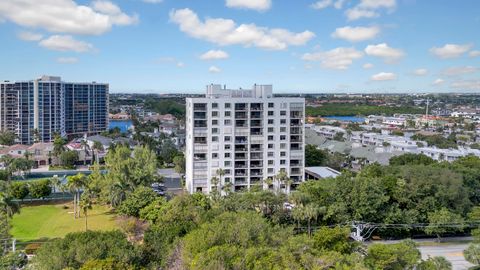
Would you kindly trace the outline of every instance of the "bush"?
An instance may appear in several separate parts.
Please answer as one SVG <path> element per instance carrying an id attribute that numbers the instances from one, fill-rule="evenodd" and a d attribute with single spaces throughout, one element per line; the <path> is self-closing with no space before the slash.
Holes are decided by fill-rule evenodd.
<path id="1" fill-rule="evenodd" d="M 46 179 L 42 180 L 30 182 L 29 186 L 29 190 L 30 194 L 33 198 L 44 198 L 50 195 L 52 191 L 52 188 L 49 179 Z"/>
<path id="2" fill-rule="evenodd" d="M 29 188 L 27 183 L 25 182 L 13 182 L 11 185 L 11 190 L 12 194 L 16 199 L 23 200 L 29 193 Z"/>

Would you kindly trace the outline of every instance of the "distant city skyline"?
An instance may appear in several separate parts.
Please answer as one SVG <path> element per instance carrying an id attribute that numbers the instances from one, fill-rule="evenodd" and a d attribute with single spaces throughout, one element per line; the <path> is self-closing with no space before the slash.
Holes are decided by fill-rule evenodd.
<path id="1" fill-rule="evenodd" d="M 91 80 L 110 83 L 110 93 L 203 93 L 205 85 L 212 83 L 224 84 L 232 88 L 247 88 L 254 84 L 273 84 L 277 93 L 301 92 L 306 93 L 367 93 L 458 92 L 471 93 L 480 91 L 480 13 L 480 1 L 472 0 L 451 1 L 381 0 L 213 0 L 205 1 L 183 0 L 74 0 L 6 0 L 0 2 L 0 57 L 3 63 L 0 67 L 0 80 L 20 81 L 47 75 L 60 76 L 71 82 Z"/>

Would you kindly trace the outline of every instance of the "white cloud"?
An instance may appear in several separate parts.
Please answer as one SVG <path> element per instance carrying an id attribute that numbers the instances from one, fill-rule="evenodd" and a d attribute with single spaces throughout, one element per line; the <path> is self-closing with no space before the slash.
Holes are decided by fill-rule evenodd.
<path id="1" fill-rule="evenodd" d="M 216 60 L 225 59 L 229 58 L 229 54 L 224 51 L 220 50 L 210 50 L 200 56 L 200 59 L 205 60 Z"/>
<path id="2" fill-rule="evenodd" d="M 454 88 L 461 90 L 480 90 L 480 80 L 460 80 L 458 81 L 452 82 L 451 87 Z"/>
<path id="3" fill-rule="evenodd" d="M 372 45 L 368 45 L 365 49 L 366 54 L 372 56 L 383 58 L 387 63 L 392 63 L 397 61 L 403 57 L 404 56 L 404 52 L 402 50 L 389 47 L 387 43 L 380 43 L 382 44 Z"/>
<path id="4" fill-rule="evenodd" d="M 480 69 L 479 68 L 471 66 L 463 66 L 459 67 L 454 67 L 448 68 L 442 71 L 442 74 L 448 76 L 454 76 L 472 73 L 476 72 Z"/>
<path id="5" fill-rule="evenodd" d="M 187 8 L 185 9 L 174 10 L 170 12 L 170 20 L 179 25 L 180 30 L 195 38 L 205 40 L 220 45 L 242 45 L 247 47 L 252 46 L 270 50 L 280 50 L 285 49 L 290 45 L 303 45 L 313 38 L 315 34 L 309 31 L 305 31 L 300 33 L 293 33 L 285 29 L 271 29 L 264 27 L 259 27 L 254 24 L 243 24 L 237 25 L 233 20 L 220 18 L 207 18 L 204 22 L 200 21 L 196 13 Z"/>
<path id="6" fill-rule="evenodd" d="M 392 9 L 396 7 L 396 0 L 361 0 L 360 4 L 358 6 L 362 8 L 373 9 L 383 8 Z"/>
<path id="7" fill-rule="evenodd" d="M 343 70 L 348 69 L 350 65 L 352 65 L 354 60 L 359 59 L 363 57 L 363 52 L 358 51 L 354 48 L 348 48 L 340 47 L 331 50 L 323 52 L 307 53 L 302 56 L 302 59 L 306 61 L 320 61 L 323 68 L 330 69 L 334 69 Z"/>
<path id="8" fill-rule="evenodd" d="M 319 9 L 318 10 L 326 8 L 333 4 L 333 0 L 322 0 L 318 1 L 312 4 L 311 7 L 315 9 Z"/>
<path id="9" fill-rule="evenodd" d="M 161 3 L 164 1 L 162 0 L 141 0 L 146 3 L 155 4 Z"/>
<path id="10" fill-rule="evenodd" d="M 331 36 L 335 38 L 338 38 L 346 40 L 352 42 L 358 42 L 367 40 L 375 38 L 380 32 L 380 28 L 376 26 L 368 27 L 355 27 L 345 26 L 347 27 L 337 28 L 335 31 Z"/>
<path id="11" fill-rule="evenodd" d="M 376 74 L 371 77 L 371 80 L 374 81 L 384 81 L 395 80 L 397 78 L 396 74 L 392 73 L 385 72 L 381 72 L 381 73 Z"/>
<path id="12" fill-rule="evenodd" d="M 78 58 L 74 57 L 60 57 L 56 59 L 57 62 L 63 64 L 73 64 L 78 62 Z"/>
<path id="13" fill-rule="evenodd" d="M 435 80 L 432 84 L 432 85 L 437 86 L 444 84 L 445 81 L 443 79 L 439 78 Z"/>
<path id="14" fill-rule="evenodd" d="M 442 47 L 434 47 L 430 49 L 430 52 L 436 56 L 442 59 L 456 58 L 459 57 L 468 51 L 472 48 L 472 44 L 446 44 Z"/>
<path id="15" fill-rule="evenodd" d="M 68 35 L 53 35 L 46 39 L 41 40 L 38 45 L 48 49 L 58 51 L 64 51 L 85 52 L 91 51 L 94 49 L 93 45 L 82 41 L 75 40 L 72 36 Z"/>
<path id="16" fill-rule="evenodd" d="M 221 69 L 215 66 L 210 66 L 209 68 L 209 72 L 212 73 L 220 73 L 221 71 Z"/>
<path id="17" fill-rule="evenodd" d="M 226 6 L 232 8 L 236 8 L 251 9 L 259 11 L 264 11 L 270 9 L 272 4 L 270 0 L 226 0 Z"/>
<path id="18" fill-rule="evenodd" d="M 333 7 L 337 9 L 341 9 L 346 0 L 338 0 L 334 2 L 333 0 L 320 0 L 310 5 L 314 9 L 321 10 L 333 5 Z"/>
<path id="19" fill-rule="evenodd" d="M 172 57 L 162 57 L 154 61 L 156 63 L 163 63 L 176 64 L 174 65 L 180 68 L 184 67 L 186 65 L 182 62 L 177 60 L 176 58 Z"/>
<path id="20" fill-rule="evenodd" d="M 23 32 L 19 32 L 17 35 L 18 38 L 25 41 L 38 41 L 42 39 L 44 35 L 36 33 L 27 31 L 21 31 Z"/>
<path id="21" fill-rule="evenodd" d="M 348 20 L 351 21 L 363 18 L 374 18 L 379 16 L 379 12 L 378 14 L 376 11 L 358 8 L 359 7 L 354 7 L 354 8 L 346 10 L 345 13 L 347 17 Z"/>
<path id="22" fill-rule="evenodd" d="M 374 67 L 374 65 L 370 63 L 365 63 L 362 67 L 365 69 L 370 69 Z"/>
<path id="23" fill-rule="evenodd" d="M 413 73 L 414 75 L 419 76 L 424 76 L 428 74 L 428 70 L 424 68 L 420 68 L 413 71 Z"/>
<path id="24" fill-rule="evenodd" d="M 44 29 L 51 32 L 77 34 L 95 35 L 99 35 L 108 31 L 115 25 L 130 25 L 136 23 L 139 18 L 135 15 L 131 16 L 124 13 L 114 3 L 107 1 L 94 1 L 91 7 L 77 4 L 74 0 L 9 0 L 7 1 L 0 1 L 0 17 L 17 24 L 25 27 L 38 28 Z"/>
<path id="25" fill-rule="evenodd" d="M 479 57 L 480 55 L 480 50 L 473 50 L 469 52 L 469 56 L 473 58 L 475 57 Z"/>
<path id="26" fill-rule="evenodd" d="M 182 62 L 177 62 L 176 65 L 177 67 L 182 68 L 186 65 Z"/>
<path id="27" fill-rule="evenodd" d="M 380 9 L 386 9 L 389 11 L 393 11 L 396 7 L 396 0 L 361 0 L 359 4 L 345 11 L 345 15 L 346 15 L 348 20 L 351 21 L 363 18 L 374 18 L 380 15 L 378 11 Z"/>

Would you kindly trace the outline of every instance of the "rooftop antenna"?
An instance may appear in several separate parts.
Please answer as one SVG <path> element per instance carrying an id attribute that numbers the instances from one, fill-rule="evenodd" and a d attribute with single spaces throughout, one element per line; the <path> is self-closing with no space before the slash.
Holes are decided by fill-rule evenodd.
<path id="1" fill-rule="evenodd" d="M 427 99 L 426 104 L 426 118 L 428 118 L 428 114 L 429 102 L 430 101 L 428 97 Z"/>

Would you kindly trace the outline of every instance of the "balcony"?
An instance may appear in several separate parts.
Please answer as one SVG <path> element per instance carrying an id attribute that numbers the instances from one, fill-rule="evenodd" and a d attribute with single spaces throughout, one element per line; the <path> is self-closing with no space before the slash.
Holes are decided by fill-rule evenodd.
<path id="1" fill-rule="evenodd" d="M 291 111 L 290 114 L 290 118 L 293 119 L 299 119 L 303 118 L 303 111 Z"/>
<path id="2" fill-rule="evenodd" d="M 244 169 L 236 169 L 235 172 L 235 176 L 247 176 L 247 171 Z"/>
<path id="3" fill-rule="evenodd" d="M 235 144 L 247 144 L 248 142 L 247 137 L 245 136 L 236 136 L 235 139 Z"/>
<path id="4" fill-rule="evenodd" d="M 247 104 L 245 103 L 236 103 L 235 106 L 235 111 L 246 111 L 247 109 Z"/>
<path id="5" fill-rule="evenodd" d="M 236 169 L 237 168 L 246 168 L 247 166 L 246 161 L 236 161 L 234 165 Z"/>
<path id="6" fill-rule="evenodd" d="M 259 161 L 252 161 L 250 164 L 250 168 L 263 168 L 263 162 Z"/>
<path id="7" fill-rule="evenodd" d="M 251 144 L 250 149 L 251 152 L 262 152 L 263 150 L 262 145 L 260 144 Z"/>
<path id="8" fill-rule="evenodd" d="M 235 126 L 238 127 L 248 127 L 248 121 L 246 120 L 235 120 Z"/>
<path id="9" fill-rule="evenodd" d="M 236 111 L 238 112 L 235 112 L 235 118 L 238 119 L 247 119 L 248 117 L 247 113 L 245 112 L 239 111 L 241 112 Z"/>
<path id="10" fill-rule="evenodd" d="M 250 126 L 253 127 L 262 127 L 263 125 L 261 120 L 251 120 L 250 122 Z"/>
<path id="11" fill-rule="evenodd" d="M 263 109 L 263 104 L 261 103 L 252 103 L 250 106 L 250 110 L 253 111 L 262 111 Z"/>
<path id="12" fill-rule="evenodd" d="M 245 153 L 235 153 L 235 160 L 246 160 L 247 158 L 247 154 Z"/>
<path id="13" fill-rule="evenodd" d="M 207 109 L 207 104 L 205 103 L 197 103 L 193 105 L 194 112 L 195 111 L 206 111 Z"/>
<path id="14" fill-rule="evenodd" d="M 302 173 L 301 169 L 299 168 L 292 168 L 290 171 L 290 175 L 301 175 Z"/>
<path id="15" fill-rule="evenodd" d="M 263 170 L 261 169 L 251 169 L 250 174 L 250 176 L 262 176 L 263 174 Z"/>
<path id="16" fill-rule="evenodd" d="M 303 147 L 299 144 L 291 144 L 290 147 L 290 151 L 299 151 L 303 150 Z"/>
<path id="17" fill-rule="evenodd" d="M 298 136 L 299 135 L 295 136 L 290 136 L 290 142 L 295 143 L 295 142 L 300 143 L 304 140 L 303 139 L 302 136 Z"/>
<path id="18" fill-rule="evenodd" d="M 258 111 L 256 112 L 251 112 L 250 117 L 252 119 L 259 119 L 263 118 L 263 116 L 262 112 L 258 112 Z"/>
<path id="19" fill-rule="evenodd" d="M 194 154 L 194 156 L 193 160 L 196 162 L 200 161 L 204 161 L 208 160 L 206 158 L 206 154 Z"/>
<path id="20" fill-rule="evenodd" d="M 207 121 L 205 120 L 194 120 L 194 127 L 197 128 L 206 128 L 207 126 Z"/>
<path id="21" fill-rule="evenodd" d="M 253 160 L 259 160 L 263 159 L 263 153 L 251 153 L 250 155 L 250 159 Z"/>
<path id="22" fill-rule="evenodd" d="M 293 127 L 291 128 L 290 129 L 290 133 L 293 134 L 302 134 L 302 128 L 298 127 Z"/>
<path id="23" fill-rule="evenodd" d="M 292 119 L 290 122 L 290 126 L 293 127 L 301 127 L 303 124 L 301 120 L 299 119 Z"/>

